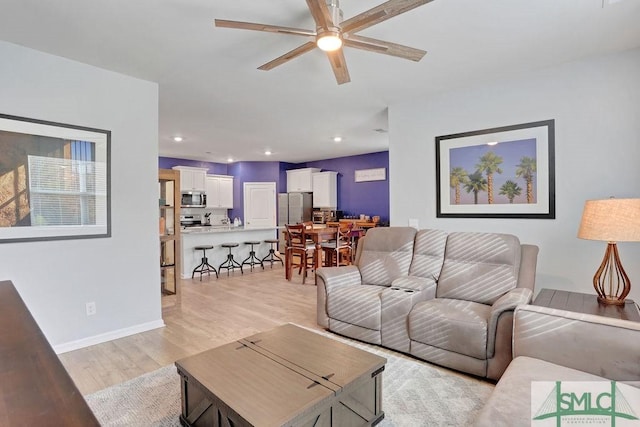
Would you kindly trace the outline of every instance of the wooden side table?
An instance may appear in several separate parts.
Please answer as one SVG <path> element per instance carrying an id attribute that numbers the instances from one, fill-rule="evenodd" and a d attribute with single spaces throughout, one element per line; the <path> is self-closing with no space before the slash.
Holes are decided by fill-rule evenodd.
<path id="1" fill-rule="evenodd" d="M 625 299 L 625 304 L 621 306 L 600 304 L 597 300 L 597 295 L 550 289 L 542 289 L 532 304 L 535 305 L 581 313 L 592 314 L 608 317 L 640 322 L 640 311 L 634 301 L 629 299 Z"/>

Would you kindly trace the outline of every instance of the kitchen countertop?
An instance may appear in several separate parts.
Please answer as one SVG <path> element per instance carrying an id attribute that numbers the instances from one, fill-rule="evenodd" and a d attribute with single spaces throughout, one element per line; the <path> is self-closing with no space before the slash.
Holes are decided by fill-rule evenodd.
<path id="1" fill-rule="evenodd" d="M 193 269 L 201 263 L 203 255 L 202 251 L 194 248 L 205 245 L 214 247 L 205 252 L 209 263 L 217 269 L 219 265 L 227 261 L 229 250 L 221 246 L 226 243 L 235 243 L 239 245 L 232 250 L 235 259 L 241 263 L 249 257 L 251 250 L 255 251 L 255 255 L 261 260 L 268 254 L 271 246 L 266 240 L 277 239 L 277 227 L 250 227 L 232 227 L 226 226 L 212 226 L 190 227 L 182 231 L 180 248 L 181 270 L 180 274 L 183 279 L 191 278 L 193 274 Z M 260 242 L 252 246 L 245 242 Z"/>
<path id="2" fill-rule="evenodd" d="M 212 226 L 206 226 L 188 227 L 181 230 L 181 235 L 193 234 L 216 233 L 224 233 L 244 231 L 263 230 L 274 230 L 278 227 L 275 226 L 271 227 L 250 227 L 240 226 L 236 227 L 227 225 L 216 225 Z"/>

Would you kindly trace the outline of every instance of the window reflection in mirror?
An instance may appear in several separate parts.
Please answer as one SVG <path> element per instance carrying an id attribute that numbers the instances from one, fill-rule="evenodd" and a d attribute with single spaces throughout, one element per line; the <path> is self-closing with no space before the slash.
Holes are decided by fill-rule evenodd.
<path id="1" fill-rule="evenodd" d="M 0 115 L 0 205 L 0 238 L 18 239 L 23 238 L 68 238 L 73 235 L 92 237 L 109 233 L 108 196 L 108 169 L 107 165 L 109 132 L 91 130 L 84 128 L 67 128 L 41 122 L 15 121 Z"/>

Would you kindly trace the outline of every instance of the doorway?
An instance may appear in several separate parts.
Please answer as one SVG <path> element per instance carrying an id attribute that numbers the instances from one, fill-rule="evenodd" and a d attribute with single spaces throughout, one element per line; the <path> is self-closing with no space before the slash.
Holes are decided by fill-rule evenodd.
<path id="1" fill-rule="evenodd" d="M 270 227 L 276 227 L 276 182 L 245 182 L 243 187 L 244 201 L 244 210 L 245 226 L 249 228 Z"/>

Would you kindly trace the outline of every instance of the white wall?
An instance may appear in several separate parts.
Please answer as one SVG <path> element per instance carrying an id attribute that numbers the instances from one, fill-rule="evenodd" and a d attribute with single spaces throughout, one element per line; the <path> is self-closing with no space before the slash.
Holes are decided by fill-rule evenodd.
<path id="1" fill-rule="evenodd" d="M 158 90 L 157 84 L 136 79 L 0 41 L 0 113 L 102 129 L 111 130 L 111 210 L 112 238 L 0 244 L 0 280 L 12 280 L 49 341 L 57 351 L 64 351 L 163 325 L 161 317 L 159 254 L 157 227 Z M 86 317 L 85 302 L 96 301 L 97 315 Z"/>
<path id="2" fill-rule="evenodd" d="M 604 255 L 606 243 L 578 239 L 576 235 L 585 199 L 640 197 L 640 49 L 626 52 L 570 63 L 501 81 L 441 94 L 426 99 L 391 106 L 389 115 L 390 125 L 390 198 L 392 225 L 407 225 L 409 218 L 419 218 L 419 228 L 437 228 L 449 231 L 480 231 L 512 233 L 520 237 L 521 242 L 537 244 L 540 248 L 538 263 L 536 289 L 553 288 L 593 293 L 592 278 Z M 556 187 L 556 220 L 509 219 L 436 219 L 435 144 L 436 136 L 542 120 L 555 119 Z M 619 243 L 620 256 L 632 283 L 631 298 L 640 301 L 640 243 Z"/>

